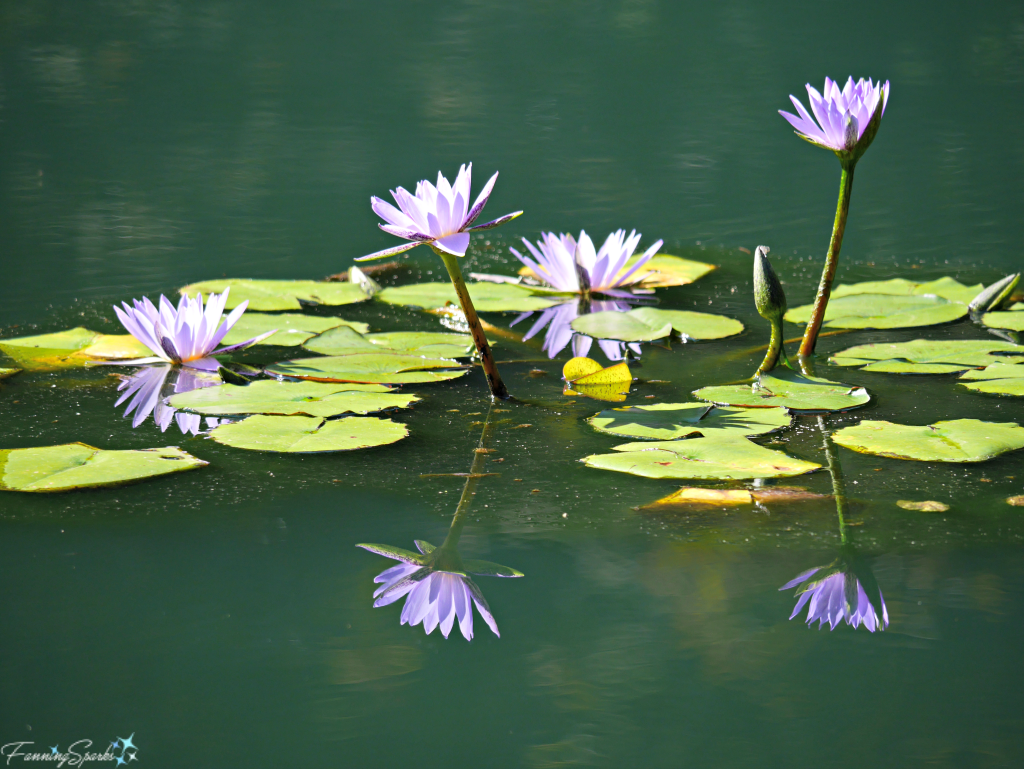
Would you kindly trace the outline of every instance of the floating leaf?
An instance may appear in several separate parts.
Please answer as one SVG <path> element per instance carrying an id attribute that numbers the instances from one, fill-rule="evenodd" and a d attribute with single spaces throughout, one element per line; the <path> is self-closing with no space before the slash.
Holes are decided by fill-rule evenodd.
<path id="1" fill-rule="evenodd" d="M 525 312 L 545 309 L 553 303 L 552 299 L 536 296 L 528 289 L 514 285 L 476 282 L 468 284 L 468 289 L 475 308 L 481 312 L 493 312 L 510 311 Z M 459 304 L 454 287 L 449 283 L 422 283 L 410 285 L 386 288 L 375 296 L 378 300 L 395 305 L 417 307 L 427 310 L 443 307 L 446 303 Z"/>
<path id="2" fill-rule="evenodd" d="M 719 404 L 760 408 L 783 407 L 799 413 L 819 413 L 845 411 L 865 405 L 871 400 L 865 389 L 814 377 L 809 377 L 781 367 L 767 374 L 763 374 L 751 385 L 738 385 L 705 387 L 692 393 L 695 397 Z"/>
<path id="3" fill-rule="evenodd" d="M 629 383 L 586 385 L 572 384 L 567 384 L 562 395 L 573 395 L 585 397 L 604 402 L 621 402 L 625 401 L 629 391 Z"/>
<path id="4" fill-rule="evenodd" d="M 665 323 L 671 324 L 673 330 L 681 336 L 694 340 L 714 340 L 728 337 L 741 333 L 745 327 L 740 321 L 726 316 L 682 310 L 666 310 L 650 307 L 641 307 L 630 311 L 629 314 L 653 327 Z"/>
<path id="5" fill-rule="evenodd" d="M 272 364 L 265 369 L 271 375 L 326 382 L 390 383 L 395 384 L 432 382 L 450 380 L 466 374 L 466 370 L 443 371 L 427 371 L 426 369 L 452 368 L 456 365 L 454 361 L 388 353 L 365 353 L 348 355 L 298 359 Z"/>
<path id="6" fill-rule="evenodd" d="M 994 363 L 981 370 L 970 370 L 964 373 L 959 379 L 959 383 L 972 390 L 984 393 L 1000 395 L 1024 396 L 1024 364 Z"/>
<path id="7" fill-rule="evenodd" d="M 294 453 L 311 453 L 347 451 L 389 444 L 399 441 L 409 435 L 406 426 L 388 419 L 371 417 L 350 417 L 329 421 L 314 417 L 292 416 L 266 416 L 258 415 L 236 422 L 216 427 L 209 434 L 211 438 L 225 445 L 249 450 Z"/>
<path id="8" fill-rule="evenodd" d="M 462 334 L 435 332 L 394 332 L 360 335 L 351 329 L 339 328 L 327 332 L 304 344 L 306 349 L 326 355 L 344 355 L 371 351 L 390 352 L 433 358 L 446 358 L 467 357 L 472 354 L 473 341 L 471 336 Z"/>
<path id="9" fill-rule="evenodd" d="M 207 463 L 175 447 L 134 450 L 102 450 L 79 442 L 61 445 L 0 451 L 0 490 L 35 492 L 54 492 L 85 488 L 120 485 L 162 475 L 198 468 Z"/>
<path id="10" fill-rule="evenodd" d="M 390 388 L 384 385 L 307 382 L 283 382 L 271 380 L 261 380 L 245 386 L 227 384 L 174 395 L 167 401 L 172 407 L 209 415 L 253 414 L 282 415 L 304 415 L 324 418 L 336 416 L 346 413 L 363 414 L 394 408 L 404 408 L 421 399 L 413 394 L 389 393 Z"/>
<path id="11" fill-rule="evenodd" d="M 901 508 L 911 510 L 926 512 L 945 512 L 950 509 L 949 505 L 935 500 L 916 501 L 902 500 L 898 500 L 896 504 Z"/>
<path id="12" fill-rule="evenodd" d="M 609 339 L 627 342 L 651 341 L 667 337 L 672 333 L 672 324 L 667 320 L 649 320 L 641 316 L 636 316 L 635 310 L 627 312 L 605 311 L 586 314 L 578 317 L 571 321 L 571 328 L 579 333 L 600 339 Z"/>
<path id="13" fill-rule="evenodd" d="M 109 360 L 123 360 L 150 357 L 154 354 L 150 349 L 129 334 L 115 335 L 97 334 L 93 342 L 79 351 L 73 358 L 81 357 L 90 359 Z"/>
<path id="14" fill-rule="evenodd" d="M 970 419 L 959 419 L 921 426 L 899 424 L 886 421 L 862 421 L 857 425 L 846 427 L 833 434 L 833 440 L 838 444 L 858 452 L 908 460 L 954 462 L 978 462 L 1024 447 L 1024 429 L 1015 423 L 996 423 Z"/>
<path id="15" fill-rule="evenodd" d="M 0 380 L 7 378 L 16 374 L 20 372 L 20 369 L 14 368 L 0 368 Z"/>
<path id="16" fill-rule="evenodd" d="M 715 265 L 666 254 L 658 253 L 640 269 L 639 273 L 648 272 L 654 273 L 641 281 L 640 286 L 647 288 L 656 288 L 686 285 L 697 280 L 715 269 Z M 632 259 L 624 266 L 624 271 L 630 270 L 636 259 Z"/>
<path id="17" fill-rule="evenodd" d="M 993 328 L 1017 331 L 1024 331 L 1024 304 L 1017 303 L 1010 311 L 1001 311 L 985 313 L 982 317 L 982 323 L 986 326 Z"/>
<path id="18" fill-rule="evenodd" d="M 304 305 L 322 305 L 335 306 L 364 301 L 370 298 L 358 285 L 350 282 L 325 282 L 302 280 L 274 280 L 222 279 L 205 281 L 188 285 L 180 289 L 180 293 L 192 296 L 199 292 L 205 294 L 222 292 L 227 288 L 231 288 L 226 308 L 233 309 L 243 301 L 248 300 L 248 309 L 255 311 L 299 310 Z"/>
<path id="19" fill-rule="evenodd" d="M 69 360 L 72 355 L 94 343 L 100 335 L 85 328 L 78 327 L 55 333 L 11 338 L 0 340 L 0 349 L 24 367 L 30 369 L 83 365 L 84 361 L 80 359 Z"/>
<path id="20" fill-rule="evenodd" d="M 317 335 L 334 328 L 343 327 L 353 329 L 357 332 L 364 333 L 369 329 L 368 324 L 349 321 L 338 317 L 309 315 L 292 313 L 270 314 L 246 311 L 225 337 L 222 344 L 233 345 L 261 335 L 277 328 L 277 333 L 257 343 L 263 345 L 286 346 L 297 346 Z"/>
<path id="21" fill-rule="evenodd" d="M 927 375 L 959 373 L 971 369 L 971 365 L 959 364 L 935 363 L 914 363 L 898 360 L 888 360 L 884 361 L 872 362 L 864 366 L 862 370 L 878 373 L 917 374 Z"/>
<path id="22" fill-rule="evenodd" d="M 969 310 L 965 303 L 951 302 L 939 296 L 910 295 L 906 296 L 859 293 L 837 297 L 834 293 L 826 308 L 823 327 L 834 329 L 890 329 L 928 326 L 951 322 L 967 315 Z M 804 305 L 789 310 L 784 317 L 786 321 L 797 324 L 808 323 L 814 305 Z"/>
<path id="23" fill-rule="evenodd" d="M 739 436 L 733 437 L 717 436 L 684 440 L 626 444 L 614 447 L 616 453 L 589 456 L 582 459 L 588 467 L 618 471 L 649 478 L 723 479 L 747 479 L 792 476 L 818 469 L 820 465 L 790 457 L 783 453 L 765 448 Z"/>
<path id="24" fill-rule="evenodd" d="M 1007 498 L 1006 503 L 1012 506 L 1024 506 L 1024 495 L 1018 495 Z"/>
<path id="25" fill-rule="evenodd" d="M 798 487 L 774 486 L 751 490 L 743 489 L 715 489 L 700 487 L 684 487 L 667 496 L 641 507 L 642 510 L 659 512 L 676 508 L 715 507 L 760 504 L 778 504 L 828 499 L 828 495 L 817 494 Z"/>
<path id="26" fill-rule="evenodd" d="M 835 354 L 829 361 L 836 366 L 861 366 L 872 361 L 896 362 L 901 361 L 924 364 L 943 364 L 967 367 L 981 367 L 994 363 L 1014 360 L 1003 355 L 992 354 L 1001 353 L 1024 355 L 1024 347 L 1008 342 L 992 340 L 930 340 L 919 339 L 908 342 L 867 344 L 852 347 Z M 876 370 L 885 370 L 869 363 Z M 917 369 L 914 373 L 927 373 Z"/>
<path id="27" fill-rule="evenodd" d="M 921 296 L 934 295 L 952 302 L 969 304 L 982 288 L 981 284 L 967 286 L 947 276 L 936 280 L 924 283 L 919 283 L 900 278 L 883 281 L 870 281 L 852 284 L 840 284 L 832 289 L 831 298 L 841 298 L 847 296 L 868 294 L 898 296 Z"/>
<path id="28" fill-rule="evenodd" d="M 568 382 L 573 382 L 584 377 L 602 370 L 604 368 L 601 364 L 594 360 L 586 357 L 574 357 L 564 365 L 562 373 L 563 379 Z"/>
<path id="29" fill-rule="evenodd" d="M 678 439 L 697 434 L 707 437 L 726 434 L 745 436 L 764 434 L 790 425 L 791 417 L 786 409 L 741 408 L 712 406 L 705 403 L 662 403 L 605 410 L 587 420 L 598 431 L 624 437 L 663 441 Z"/>

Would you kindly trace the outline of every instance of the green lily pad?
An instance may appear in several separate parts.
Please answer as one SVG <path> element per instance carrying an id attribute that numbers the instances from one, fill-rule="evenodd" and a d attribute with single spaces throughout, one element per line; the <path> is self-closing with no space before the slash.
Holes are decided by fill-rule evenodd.
<path id="1" fill-rule="evenodd" d="M 72 355 L 94 343 L 100 335 L 96 332 L 80 327 L 54 333 L 21 337 L 17 337 L 0 340 L 0 349 L 22 366 L 29 369 L 55 367 L 64 367 L 70 365 L 84 365 L 80 360 L 68 361 Z"/>
<path id="2" fill-rule="evenodd" d="M 119 485 L 200 467 L 207 463 L 175 447 L 134 450 L 102 450 L 79 442 L 61 445 L 0 451 L 0 490 L 32 492 L 55 492 L 76 489 Z"/>
<path id="3" fill-rule="evenodd" d="M 398 353 L 433 358 L 446 358 L 469 357 L 472 353 L 473 341 L 471 336 L 453 333 L 431 332 L 393 332 L 359 335 L 351 329 L 338 328 L 327 332 L 304 344 L 305 349 L 326 355 L 344 355 L 374 351 Z"/>
<path id="4" fill-rule="evenodd" d="M 1008 342 L 992 340 L 930 340 L 919 339 L 908 342 L 868 344 L 852 347 L 837 353 L 830 359 L 830 363 L 840 366 L 856 366 L 871 365 L 874 371 L 886 370 L 870 362 L 886 362 L 893 364 L 898 361 L 916 364 L 940 364 L 961 366 L 965 368 L 983 367 L 993 363 L 1012 361 L 1010 357 L 993 353 L 1024 355 L 1024 347 Z M 929 371 L 925 369 L 915 368 L 911 370 L 904 369 L 898 373 L 952 373 L 946 370 Z"/>
<path id="5" fill-rule="evenodd" d="M 19 373 L 22 369 L 12 368 L 0 368 L 0 380 L 4 379 Z"/>
<path id="6" fill-rule="evenodd" d="M 294 416 L 270 416 L 256 415 L 238 422 L 218 426 L 209 433 L 210 438 L 225 445 L 251 450 L 291 453 L 309 453 L 349 451 L 394 443 L 408 436 L 407 426 L 388 419 L 371 417 L 350 417 L 329 421 L 314 417 Z"/>
<path id="7" fill-rule="evenodd" d="M 672 333 L 671 321 L 663 320 L 652 320 L 634 315 L 634 311 L 624 312 L 604 311 L 586 314 L 578 317 L 571 322 L 572 329 L 578 332 L 595 338 L 617 340 L 625 342 L 634 342 L 651 341 L 667 337 Z"/>
<path id="8" fill-rule="evenodd" d="M 468 283 L 468 289 L 475 308 L 481 312 L 493 312 L 512 311 L 521 312 L 541 310 L 553 305 L 554 300 L 533 294 L 530 290 L 515 285 L 484 282 Z M 448 303 L 459 304 L 454 287 L 449 283 L 422 283 L 411 285 L 387 288 L 376 295 L 376 299 L 394 305 L 416 307 L 428 310 L 439 308 Z"/>
<path id="9" fill-rule="evenodd" d="M 587 456 L 582 461 L 589 467 L 616 471 L 651 478 L 735 480 L 794 476 L 819 469 L 820 465 L 793 458 L 781 452 L 764 448 L 740 436 L 718 436 L 692 439 L 646 443 L 629 443 L 614 447 L 616 453 Z"/>
<path id="10" fill-rule="evenodd" d="M 705 403 L 659 403 L 605 410 L 588 419 L 590 425 L 600 432 L 626 437 L 660 441 L 668 441 L 695 435 L 710 437 L 721 435 L 737 435 L 744 436 L 764 434 L 790 425 L 791 417 L 786 409 L 752 409 L 712 406 Z"/>
<path id="11" fill-rule="evenodd" d="M 171 407 L 211 415 L 254 414 L 279 415 L 304 415 L 325 418 L 348 413 L 363 414 L 396 408 L 404 408 L 421 399 L 414 395 L 389 392 L 391 388 L 383 385 L 308 382 L 284 382 L 272 380 L 260 380 L 245 386 L 226 384 L 173 395 L 168 401 Z"/>
<path id="12" fill-rule="evenodd" d="M 229 345 L 240 343 L 275 329 L 278 332 L 258 343 L 262 345 L 287 346 L 298 346 L 317 335 L 329 330 L 340 327 L 353 329 L 357 332 L 364 333 L 369 329 L 368 324 L 350 321 L 337 317 L 319 316 L 289 313 L 277 314 L 269 314 L 246 311 L 225 337 L 222 344 Z"/>
<path id="13" fill-rule="evenodd" d="M 1010 310 L 985 313 L 982 317 L 982 323 L 986 326 L 993 328 L 1017 331 L 1024 331 L 1024 304 L 1018 303 Z"/>
<path id="14" fill-rule="evenodd" d="M 180 289 L 180 293 L 192 296 L 199 292 L 205 294 L 223 292 L 227 287 L 231 289 L 226 308 L 233 309 L 245 300 L 249 301 L 248 310 L 260 311 L 300 310 L 304 304 L 336 306 L 364 301 L 370 298 L 358 285 L 350 282 L 326 282 L 302 280 L 274 280 L 222 279 L 193 283 Z"/>
<path id="15" fill-rule="evenodd" d="M 387 353 L 361 353 L 348 355 L 298 359 L 277 363 L 266 367 L 266 371 L 273 375 L 324 382 L 350 382 L 403 384 L 442 381 L 453 379 L 465 374 L 467 370 L 431 371 L 426 369 L 453 368 L 456 364 L 453 360 L 424 358 L 418 356 Z"/>
<path id="16" fill-rule="evenodd" d="M 890 329 L 928 326 L 951 322 L 968 315 L 968 304 L 948 301 L 940 296 L 867 294 L 858 293 L 840 297 L 832 296 L 826 309 L 823 327 L 831 329 Z M 786 321 L 797 324 L 804 324 L 809 320 L 813 305 L 804 305 L 789 310 L 784 317 Z"/>
<path id="17" fill-rule="evenodd" d="M 783 407 L 798 413 L 821 413 L 846 411 L 868 404 L 870 397 L 864 388 L 834 382 L 822 378 L 805 376 L 794 371 L 780 367 L 767 374 L 763 374 L 751 385 L 735 385 L 706 387 L 693 392 L 694 397 L 719 404 L 760 408 Z"/>
<path id="18" fill-rule="evenodd" d="M 741 333 L 745 327 L 740 321 L 726 316 L 682 310 L 666 310 L 650 307 L 640 307 L 626 313 L 653 327 L 668 322 L 677 334 L 695 340 L 712 340 L 724 338 Z"/>
<path id="19" fill-rule="evenodd" d="M 967 286 L 947 276 L 930 282 L 919 283 L 900 278 L 883 281 L 870 281 L 852 284 L 840 284 L 832 289 L 831 298 L 835 299 L 858 294 L 870 294 L 896 296 L 919 296 L 934 295 L 952 302 L 969 304 L 982 289 L 982 284 Z"/>
<path id="20" fill-rule="evenodd" d="M 907 460 L 953 462 L 962 463 L 984 461 L 1006 452 L 1024 448 L 1024 428 L 1013 422 L 1001 423 L 987 422 L 974 419 L 959 419 L 921 426 L 899 424 L 886 421 L 863 421 L 856 425 L 841 429 L 832 436 L 835 443 L 858 452 Z"/>
<path id="21" fill-rule="evenodd" d="M 879 373 L 914 374 L 947 374 L 963 372 L 972 369 L 971 365 L 938 363 L 914 363 L 898 360 L 885 360 L 887 361 L 869 362 L 861 370 Z"/>
<path id="22" fill-rule="evenodd" d="M 980 370 L 969 370 L 960 377 L 959 383 L 972 391 L 999 395 L 1024 396 L 1024 363 L 1018 364 L 996 363 Z"/>

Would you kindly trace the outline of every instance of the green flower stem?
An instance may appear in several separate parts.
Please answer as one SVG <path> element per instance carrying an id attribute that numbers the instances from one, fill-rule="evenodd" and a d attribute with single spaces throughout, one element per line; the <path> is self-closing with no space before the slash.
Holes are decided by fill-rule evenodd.
<path id="1" fill-rule="evenodd" d="M 847 544 L 847 536 L 846 515 L 848 511 L 848 506 L 842 469 L 839 463 L 835 447 L 825 425 L 823 417 L 818 416 L 818 426 L 823 436 L 824 444 L 829 470 L 832 480 L 834 496 L 839 523 L 841 540 L 841 544 Z"/>
<path id="2" fill-rule="evenodd" d="M 787 366 L 790 365 L 785 351 L 781 316 L 771 319 L 771 336 L 769 345 L 764 359 L 757 371 L 755 377 L 770 371 L 780 362 Z"/>
<path id="3" fill-rule="evenodd" d="M 831 241 L 812 312 L 805 331 L 799 351 L 801 357 L 813 355 L 829 299 L 838 264 L 838 260 L 847 221 L 855 167 L 853 163 L 844 163 L 841 178 L 839 196 Z"/>
<path id="4" fill-rule="evenodd" d="M 505 400 L 510 397 L 499 373 L 490 348 L 470 296 L 458 263 L 458 257 L 434 248 L 435 253 L 441 257 L 448 271 L 450 278 L 458 296 L 465 317 L 480 357 L 482 366 L 488 382 L 492 398 Z"/>

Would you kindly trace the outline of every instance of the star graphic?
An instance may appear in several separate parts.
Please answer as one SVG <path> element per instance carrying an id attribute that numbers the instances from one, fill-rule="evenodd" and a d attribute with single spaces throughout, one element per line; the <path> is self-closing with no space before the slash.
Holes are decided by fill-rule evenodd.
<path id="1" fill-rule="evenodd" d="M 138 760 L 135 752 L 129 754 L 129 761 L 131 761 Z"/>
<path id="2" fill-rule="evenodd" d="M 117 765 L 119 766 L 123 764 L 128 763 L 121 757 L 116 757 Z"/>
<path id="3" fill-rule="evenodd" d="M 116 740 L 111 742 L 110 749 L 114 750 L 118 749 L 119 745 L 119 740 Z"/>
<path id="4" fill-rule="evenodd" d="M 125 749 L 134 748 L 138 748 L 133 742 L 134 733 L 132 733 L 130 737 L 126 739 L 124 738 L 118 738 L 122 744 Z"/>
<path id="5" fill-rule="evenodd" d="M 49 749 L 51 749 L 51 754 L 55 755 L 58 754 L 59 750 L 59 746 L 53 746 Z"/>

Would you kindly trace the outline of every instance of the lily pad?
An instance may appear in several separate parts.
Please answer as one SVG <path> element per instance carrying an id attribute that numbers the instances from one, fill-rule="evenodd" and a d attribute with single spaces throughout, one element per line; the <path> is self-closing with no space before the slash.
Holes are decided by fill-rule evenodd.
<path id="1" fill-rule="evenodd" d="M 364 301 L 370 298 L 358 285 L 350 282 L 326 282 L 302 280 L 274 280 L 223 279 L 199 282 L 180 288 L 180 293 L 192 296 L 199 292 L 205 294 L 222 292 L 227 288 L 231 288 L 226 308 L 233 309 L 243 301 L 248 300 L 248 310 L 260 311 L 300 310 L 304 305 L 321 305 L 336 306 Z"/>
<path id="2" fill-rule="evenodd" d="M 599 339 L 609 339 L 627 342 L 651 341 L 667 337 L 672 333 L 672 323 L 667 320 L 650 319 L 635 315 L 636 310 L 627 312 L 604 311 L 586 314 L 575 318 L 571 323 L 571 328 L 579 333 Z"/>
<path id="3" fill-rule="evenodd" d="M 305 349 L 326 355 L 344 355 L 373 351 L 390 352 L 434 358 L 446 358 L 469 357 L 473 349 L 472 336 L 453 333 L 431 332 L 392 332 L 363 335 L 357 334 L 353 329 L 339 328 L 326 332 L 304 344 Z"/>
<path id="4" fill-rule="evenodd" d="M 834 382 L 822 378 L 805 376 L 789 369 L 777 368 L 772 373 L 762 374 L 752 385 L 735 385 L 706 387 L 693 392 L 694 397 L 718 404 L 759 408 L 782 407 L 798 413 L 822 413 L 846 411 L 868 404 L 870 397 L 864 388 Z"/>
<path id="5" fill-rule="evenodd" d="M 388 392 L 392 389 L 384 385 L 307 382 L 283 382 L 271 380 L 260 380 L 246 386 L 226 384 L 173 395 L 168 402 L 172 407 L 209 415 L 253 414 L 278 415 L 304 415 L 325 418 L 347 413 L 364 414 L 395 408 L 405 408 L 421 399 L 414 395 Z"/>
<path id="6" fill-rule="evenodd" d="M 199 468 L 207 463 L 175 447 L 134 450 L 102 450 L 79 442 L 61 445 L 0 451 L 0 490 L 34 492 L 55 492 L 76 489 L 119 485 L 149 478 Z"/>
<path id="7" fill-rule="evenodd" d="M 223 340 L 223 345 L 233 345 L 261 335 L 277 328 L 277 333 L 259 342 L 260 345 L 288 346 L 298 346 L 317 335 L 334 328 L 343 327 L 352 329 L 359 333 L 365 333 L 369 328 L 368 324 L 350 321 L 337 317 L 308 315 L 291 313 L 269 314 L 246 311 Z"/>
<path id="8" fill-rule="evenodd" d="M 586 397 L 595 400 L 607 402 L 616 402 L 620 403 L 626 400 L 629 390 L 630 383 L 599 384 L 590 385 L 582 384 L 567 384 L 562 395 L 569 395 Z"/>
<path id="9" fill-rule="evenodd" d="M 105 360 L 121 360 L 150 357 L 154 354 L 149 348 L 129 334 L 112 335 L 102 334 L 96 334 L 94 341 L 77 352 L 71 359 L 81 357 L 86 359 Z"/>
<path id="10" fill-rule="evenodd" d="M 219 426 L 209 432 L 209 436 L 220 443 L 237 448 L 252 450 L 291 453 L 312 453 L 346 451 L 395 443 L 409 435 L 406 426 L 388 419 L 371 417 L 350 417 L 329 421 L 314 417 L 292 416 L 270 416 L 256 415 L 241 421 Z"/>
<path id="11" fill-rule="evenodd" d="M 591 386 L 610 386 L 625 385 L 628 390 L 628 386 L 632 381 L 632 376 L 626 363 L 619 363 L 605 368 L 595 361 L 585 357 L 574 357 L 563 366 L 563 378 L 572 385 Z"/>
<path id="12" fill-rule="evenodd" d="M 862 370 L 879 373 L 914 374 L 928 375 L 957 373 L 970 370 L 973 366 L 962 364 L 932 363 L 914 363 L 898 360 L 888 360 L 884 361 L 872 362 L 864 366 Z"/>
<path id="13" fill-rule="evenodd" d="M 647 288 L 656 288 L 686 285 L 697 280 L 715 269 L 715 265 L 666 254 L 658 253 L 639 271 L 653 273 L 641 281 L 641 286 Z M 625 265 L 624 270 L 630 269 L 635 261 L 635 258 Z"/>
<path id="14" fill-rule="evenodd" d="M 0 368 L 0 380 L 4 379 L 19 373 L 22 369 L 12 368 Z"/>
<path id="15" fill-rule="evenodd" d="M 973 391 L 999 395 L 1024 396 L 1024 364 L 996 363 L 980 370 L 970 370 L 964 373 L 959 379 L 959 383 Z"/>
<path id="16" fill-rule="evenodd" d="M 890 329 L 928 326 L 951 322 L 968 315 L 968 307 L 966 303 L 952 302 L 936 295 L 895 295 L 859 293 L 836 297 L 834 293 L 826 309 L 823 327 L 833 329 Z M 786 321 L 797 324 L 807 323 L 814 305 L 804 305 L 789 310 L 784 317 Z"/>
<path id="17" fill-rule="evenodd" d="M 650 478 L 734 480 L 793 476 L 819 469 L 820 465 L 793 458 L 781 452 L 764 448 L 740 436 L 717 436 L 683 440 L 624 444 L 613 448 L 616 453 L 587 456 L 582 461 L 589 467 L 612 470 Z"/>
<path id="18" fill-rule="evenodd" d="M 94 343 L 100 335 L 96 332 L 80 327 L 54 333 L 4 339 L 0 340 L 0 350 L 26 368 L 61 367 L 71 365 L 82 365 L 82 361 L 78 360 L 67 362 L 70 356 Z"/>
<path id="19" fill-rule="evenodd" d="M 449 368 L 456 366 L 453 360 L 425 358 L 411 355 L 387 353 L 363 353 L 348 355 L 298 359 L 272 364 L 265 369 L 271 375 L 325 382 L 353 382 L 391 384 L 418 383 L 451 380 L 465 374 L 467 370 L 433 371 L 426 370 Z"/>
<path id="20" fill-rule="evenodd" d="M 486 282 L 468 283 L 468 289 L 475 308 L 481 312 L 493 312 L 512 311 L 521 312 L 541 310 L 553 305 L 552 299 L 534 295 L 529 289 L 509 284 L 497 284 Z M 449 283 L 422 283 L 410 285 L 386 288 L 376 295 L 376 299 L 394 305 L 416 307 L 428 310 L 443 307 L 446 303 L 459 304 L 454 287 Z"/>
<path id="21" fill-rule="evenodd" d="M 683 310 L 666 310 L 650 307 L 643 307 L 632 310 L 628 313 L 652 326 L 662 323 L 669 323 L 677 334 L 693 340 L 712 340 L 725 338 L 741 333 L 745 327 L 740 321 L 726 316 Z"/>
<path id="22" fill-rule="evenodd" d="M 985 313 L 982 317 L 982 323 L 986 326 L 993 328 L 1017 331 L 1024 331 L 1024 304 L 1018 303 L 1008 311 L 1001 311 Z"/>
<path id="23" fill-rule="evenodd" d="M 921 296 L 934 295 L 952 302 L 969 304 L 983 288 L 982 284 L 967 286 L 947 276 L 930 282 L 919 283 L 900 278 L 896 278 L 885 281 L 870 281 L 852 284 L 840 284 L 832 289 L 831 295 L 833 299 L 847 296 L 869 294 L 895 296 Z"/>
<path id="24" fill-rule="evenodd" d="M 983 367 L 993 363 L 1013 361 L 1007 354 L 1024 355 L 1024 347 L 1008 342 L 992 340 L 930 340 L 918 339 L 909 342 L 897 343 L 884 343 L 860 345 L 843 350 L 832 357 L 830 363 L 840 366 L 858 366 L 871 365 L 874 371 L 885 370 L 872 363 L 878 361 L 893 363 L 900 361 L 917 364 L 940 364 L 961 366 L 965 368 Z M 924 369 L 904 367 L 899 373 L 932 373 Z M 933 373 L 949 373 L 944 369 Z M 1000 356 L 993 353 L 1005 353 Z"/>
<path id="25" fill-rule="evenodd" d="M 832 435 L 835 443 L 858 452 L 907 460 L 953 462 L 979 462 L 1024 447 L 1024 428 L 1013 422 L 1001 423 L 987 422 L 974 419 L 959 419 L 921 426 L 899 424 L 886 421 L 863 421 L 856 425 L 843 428 Z"/>
<path id="26" fill-rule="evenodd" d="M 764 434 L 790 425 L 791 417 L 786 409 L 741 408 L 712 406 L 706 403 L 661 403 L 605 410 L 587 420 L 598 431 L 624 437 L 661 441 L 675 440 L 698 434 L 707 437 L 722 435 L 746 436 Z"/>

